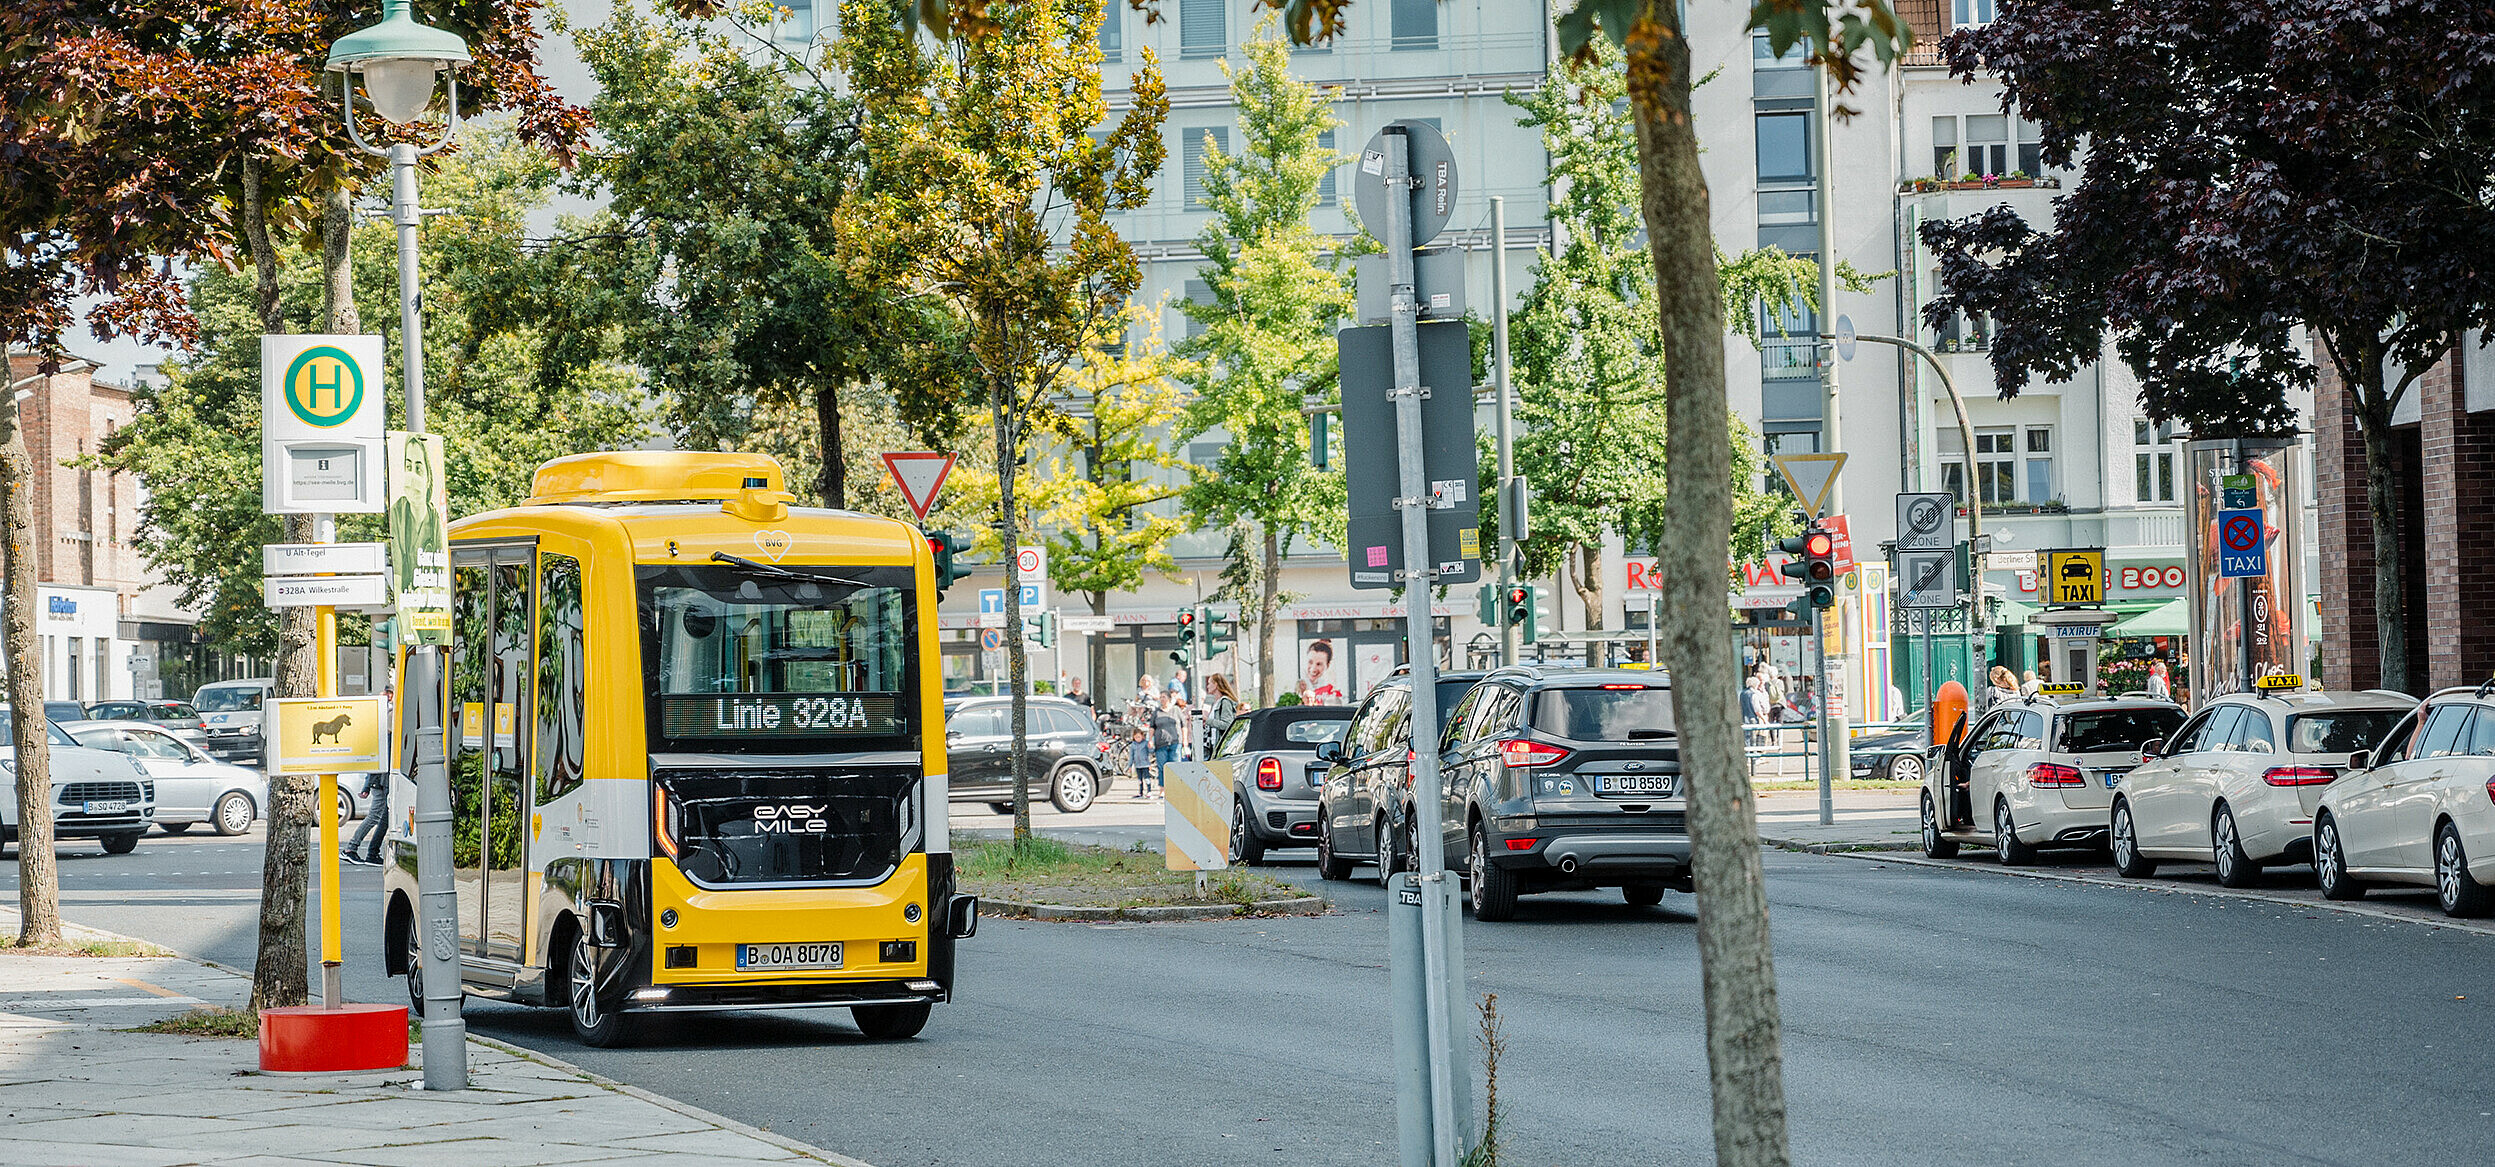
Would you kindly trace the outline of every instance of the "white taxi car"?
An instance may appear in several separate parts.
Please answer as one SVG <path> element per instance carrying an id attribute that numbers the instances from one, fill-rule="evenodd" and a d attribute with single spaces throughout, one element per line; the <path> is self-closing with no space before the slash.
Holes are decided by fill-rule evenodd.
<path id="1" fill-rule="evenodd" d="M 2106 841 L 2113 790 L 2124 775 L 2141 762 L 2143 745 L 2165 739 L 2184 723 L 2184 710 L 2168 701 L 2139 698 L 2073 700 L 2061 703 L 2042 697 L 1998 702 L 1953 742 L 1939 749 L 1921 798 L 1922 850 L 1935 859 L 1954 856 L 1961 845 L 1990 846 L 2004 865 L 2032 862 L 2039 847 L 2097 847 Z"/>
<path id="2" fill-rule="evenodd" d="M 2334 899 L 2358 899 L 2372 882 L 2434 887 L 2443 912 L 2456 917 L 2484 915 L 2495 903 L 2495 817 L 2495 680 L 2481 687 L 2441 690 L 2389 730 L 2376 749 L 2351 756 L 2346 774 L 2323 791 L 2313 827 L 2314 866 L 2324 896 Z"/>
<path id="3" fill-rule="evenodd" d="M 2123 778 L 2114 796 L 2109 844 L 2117 871 L 2134 879 L 2152 874 L 2159 860 L 2210 861 L 2222 886 L 2241 887 L 2252 885 L 2265 865 L 2311 862 L 2314 813 L 2325 787 L 2340 777 L 2352 753 L 2372 749 L 2417 702 L 2395 692 L 2304 692 L 2302 677 L 2264 678 L 2264 690 L 2216 697 L 2163 743 L 2152 743 L 2151 758 Z"/>

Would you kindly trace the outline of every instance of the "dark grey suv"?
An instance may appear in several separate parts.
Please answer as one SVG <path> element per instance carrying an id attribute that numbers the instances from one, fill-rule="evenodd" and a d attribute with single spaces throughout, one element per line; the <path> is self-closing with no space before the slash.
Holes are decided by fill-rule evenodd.
<path id="1" fill-rule="evenodd" d="M 1401 666 L 1370 689 L 1340 742 L 1318 744 L 1316 766 L 1330 768 L 1319 778 L 1318 863 L 1321 879 L 1347 879 L 1356 863 L 1374 863 L 1382 885 L 1397 871 L 1411 867 L 1412 846 L 1411 705 L 1412 690 L 1407 666 Z M 1482 674 L 1477 672 L 1440 672 L 1435 689 L 1437 724 L 1444 727 L 1450 712 Z"/>
<path id="2" fill-rule="evenodd" d="M 1089 808 L 1104 788 L 1097 762 L 1098 727 L 1086 709 L 1060 697 L 1026 697 L 1025 755 L 1032 799 L 1047 798 L 1061 813 L 1078 813 Z M 950 801 L 986 802 L 998 813 L 1013 812 L 1011 697 L 994 696 L 947 699 L 945 706 Z"/>
<path id="3" fill-rule="evenodd" d="M 1469 692 L 1452 714 L 1441 737 L 1447 867 L 1467 875 L 1470 906 L 1481 921 L 1512 919 L 1519 894 L 1618 886 L 1632 906 L 1659 903 L 1665 890 L 1690 891 L 1690 850 L 1671 692 L 1664 676 L 1638 670 L 1522 667 L 1495 671 Z"/>

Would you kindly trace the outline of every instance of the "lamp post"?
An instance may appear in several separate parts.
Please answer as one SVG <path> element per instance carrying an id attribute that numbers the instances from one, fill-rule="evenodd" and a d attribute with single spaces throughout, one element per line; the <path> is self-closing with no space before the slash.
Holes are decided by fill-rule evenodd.
<path id="1" fill-rule="evenodd" d="M 393 181 L 392 216 L 397 232 L 407 430 L 413 435 L 425 432 L 421 305 L 417 265 L 417 230 L 421 222 L 416 165 L 419 157 L 447 146 L 458 123 L 455 65 L 472 60 L 462 37 L 421 24 L 410 13 L 408 0 L 384 0 L 382 22 L 340 38 L 332 47 L 326 68 L 342 74 L 342 116 L 355 144 L 390 160 Z M 408 970 L 422 985 L 424 1077 L 427 1090 L 462 1090 L 468 1086 L 455 887 L 452 882 L 452 814 L 444 750 L 441 653 L 438 645 L 412 645 L 402 695 L 413 730 L 417 802 L 414 823 L 418 861 L 418 906 Z M 375 112 L 396 126 L 408 126 L 430 107 L 438 83 L 446 83 L 448 100 L 441 135 L 428 146 L 396 141 L 383 150 L 365 141 L 356 122 L 354 96 L 359 80 Z"/>

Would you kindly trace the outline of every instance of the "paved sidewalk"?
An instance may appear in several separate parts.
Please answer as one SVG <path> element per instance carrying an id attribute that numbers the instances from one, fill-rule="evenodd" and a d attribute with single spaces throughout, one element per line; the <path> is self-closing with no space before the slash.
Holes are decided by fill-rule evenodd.
<path id="1" fill-rule="evenodd" d="M 1920 847 L 1919 786 L 1903 790 L 1837 790 L 1832 792 L 1833 825 L 1821 826 L 1818 820 L 1818 796 L 1815 791 L 1763 792 L 1757 798 L 1758 829 L 1763 842 L 1792 850 L 1909 849 Z"/>
<path id="2" fill-rule="evenodd" d="M 177 957 L 74 957 L 0 952 L 0 1160 L 14 1167 L 179 1167 L 336 1167 L 342 1163 L 376 1167 L 503 1167 L 594 1162 L 606 1167 L 747 1167 L 763 1163 L 859 1163 L 497 1043 L 472 1039 L 469 1051 L 471 1090 L 425 1093 L 417 1068 L 359 1074 L 276 1076 L 259 1073 L 254 1041 L 124 1032 L 208 1005 L 241 1007 L 250 987 L 241 976 Z M 72 926 L 70 939 L 120 939 Z M 0 913 L 0 926 L 15 934 L 14 913 Z"/>

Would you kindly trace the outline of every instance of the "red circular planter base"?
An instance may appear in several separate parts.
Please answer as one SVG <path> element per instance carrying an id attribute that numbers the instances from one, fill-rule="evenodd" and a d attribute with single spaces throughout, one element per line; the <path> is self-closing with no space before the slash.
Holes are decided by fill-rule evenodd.
<path id="1" fill-rule="evenodd" d="M 266 1072 L 309 1073 L 400 1069 L 408 1063 L 408 1008 L 402 1005 L 346 1004 L 334 1010 L 311 1006 L 264 1009 L 260 1013 L 260 1069 Z"/>

